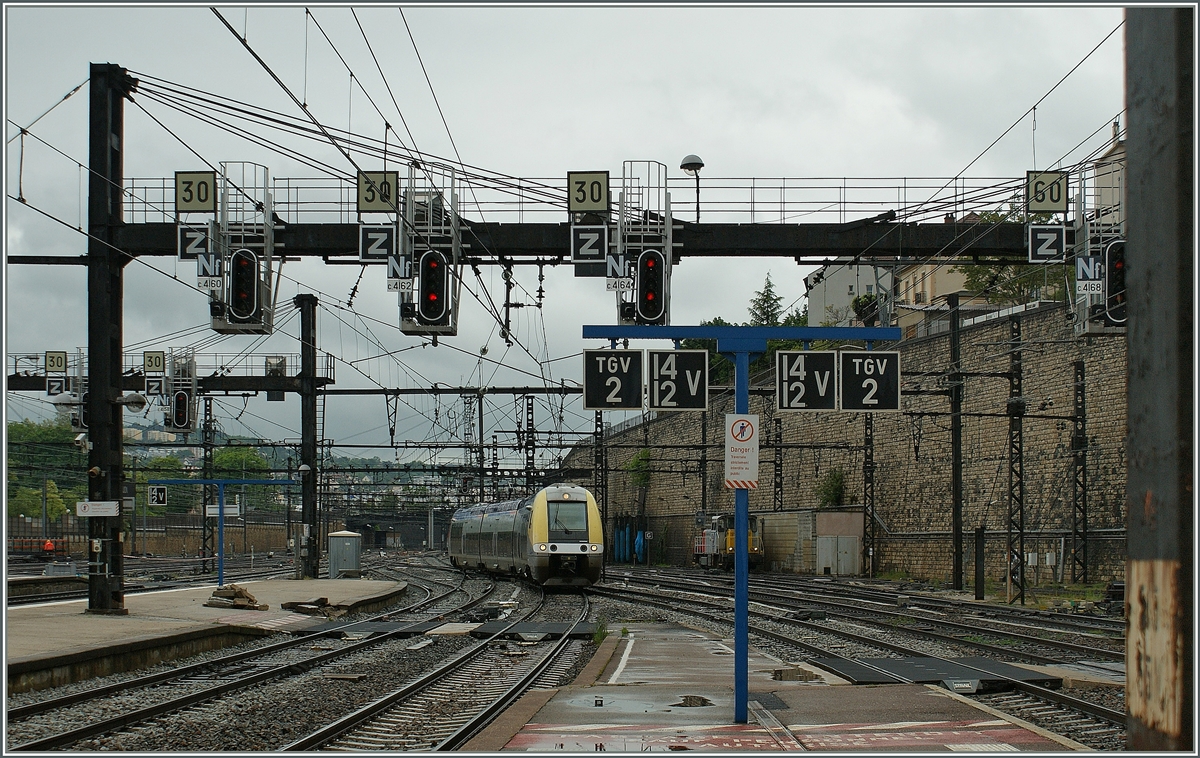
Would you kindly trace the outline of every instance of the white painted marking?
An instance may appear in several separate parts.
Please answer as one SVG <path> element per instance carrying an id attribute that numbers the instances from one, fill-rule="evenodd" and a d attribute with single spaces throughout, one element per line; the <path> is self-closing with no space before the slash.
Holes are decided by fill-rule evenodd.
<path id="1" fill-rule="evenodd" d="M 620 676 L 626 665 L 630 655 L 635 639 L 632 635 L 628 639 L 620 663 L 608 681 L 608 684 L 614 684 Z"/>

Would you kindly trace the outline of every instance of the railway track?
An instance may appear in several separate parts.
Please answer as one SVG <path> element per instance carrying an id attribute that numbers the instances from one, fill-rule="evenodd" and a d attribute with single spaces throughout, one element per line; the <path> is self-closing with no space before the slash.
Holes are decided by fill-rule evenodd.
<path id="1" fill-rule="evenodd" d="M 287 751 L 325 750 L 349 752 L 451 750 L 461 746 L 522 694 L 544 677 L 550 677 L 555 667 L 564 672 L 570 662 L 562 659 L 574 648 L 567 634 L 555 642 L 521 646 L 500 639 L 501 633 L 409 685 L 285 747 Z M 582 622 L 588 614 L 588 604 L 583 595 L 578 595 L 574 623 Z M 550 613 L 544 605 L 525 618 L 557 619 L 563 615 L 561 609 Z M 553 605 L 561 598 L 543 601 Z"/>
<path id="2" fill-rule="evenodd" d="M 316 636 L 300 637 L 179 669 L 175 669 L 8 709 L 8 734 L 11 751 L 34 751 L 70 747 L 194 708 L 255 686 L 327 668 L 343 660 L 400 640 L 399 632 L 358 640 L 337 640 Z M 488 597 L 495 585 L 486 586 L 471 591 L 459 587 L 427 598 L 412 606 L 368 618 L 406 621 L 445 617 L 472 607 Z"/>

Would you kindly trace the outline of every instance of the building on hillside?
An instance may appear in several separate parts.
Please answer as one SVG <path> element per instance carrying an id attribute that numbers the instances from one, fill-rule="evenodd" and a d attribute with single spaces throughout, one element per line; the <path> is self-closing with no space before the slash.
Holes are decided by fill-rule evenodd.
<path id="1" fill-rule="evenodd" d="M 809 324 L 813 326 L 828 324 L 834 326 L 848 326 L 857 319 L 850 303 L 859 295 L 886 294 L 892 290 L 892 272 L 890 266 L 878 265 L 854 264 L 852 258 L 839 258 L 824 265 L 804 278 L 804 282 L 808 301 Z"/>

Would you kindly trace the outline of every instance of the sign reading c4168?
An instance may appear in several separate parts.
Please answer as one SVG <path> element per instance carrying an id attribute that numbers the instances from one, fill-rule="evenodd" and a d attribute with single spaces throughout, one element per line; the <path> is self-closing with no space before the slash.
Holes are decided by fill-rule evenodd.
<path id="1" fill-rule="evenodd" d="M 398 172 L 389 171 L 387 172 L 359 172 L 358 177 L 357 208 L 358 212 L 398 212 Z"/>
<path id="2" fill-rule="evenodd" d="M 607 212 L 609 208 L 609 172 L 605 171 L 597 172 L 568 172 L 568 212 L 597 213 Z"/>
<path id="3" fill-rule="evenodd" d="M 177 213 L 197 212 L 202 213 L 216 213 L 217 207 L 216 173 L 212 171 L 194 171 L 190 172 L 175 172 L 175 208 Z"/>

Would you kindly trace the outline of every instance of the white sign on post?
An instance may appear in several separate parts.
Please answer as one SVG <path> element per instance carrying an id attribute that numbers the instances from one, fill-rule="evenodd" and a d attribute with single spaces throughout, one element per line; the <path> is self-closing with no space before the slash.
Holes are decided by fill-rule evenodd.
<path id="1" fill-rule="evenodd" d="M 758 484 L 759 454 L 759 439 L 758 434 L 759 418 L 758 414 L 725 414 L 725 487 L 735 489 L 756 489 Z"/>
<path id="2" fill-rule="evenodd" d="M 76 505 L 77 509 L 77 516 L 83 517 L 120 516 L 120 501 L 77 501 Z"/>

